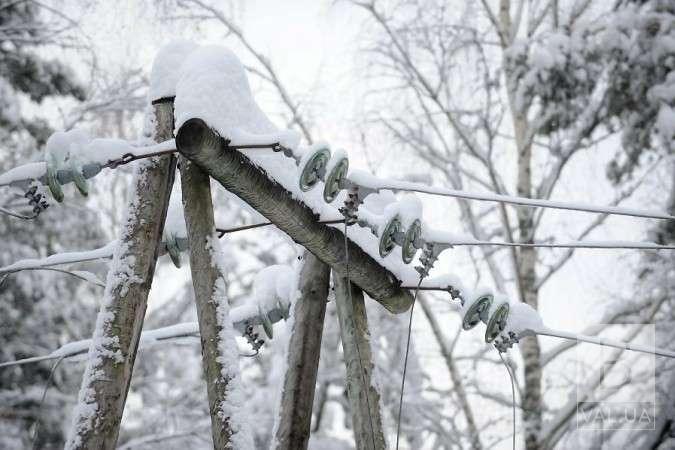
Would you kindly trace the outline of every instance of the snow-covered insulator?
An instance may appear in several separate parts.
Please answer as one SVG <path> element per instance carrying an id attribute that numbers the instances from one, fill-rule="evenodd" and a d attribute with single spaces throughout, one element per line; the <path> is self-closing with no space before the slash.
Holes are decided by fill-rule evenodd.
<path id="1" fill-rule="evenodd" d="M 348 172 L 349 165 L 349 161 L 344 152 L 336 152 L 331 158 L 326 168 L 325 183 L 323 194 L 324 200 L 328 203 L 332 203 L 343 188 L 343 181 Z"/>
<path id="2" fill-rule="evenodd" d="M 181 255 L 180 257 L 181 249 L 177 239 L 177 235 L 174 233 L 168 233 L 165 238 L 165 243 L 167 251 L 173 263 L 176 268 L 181 268 Z"/>
<path id="3" fill-rule="evenodd" d="M 282 300 L 278 300 L 277 303 L 278 309 L 282 318 L 285 320 L 288 320 L 290 316 L 290 303 L 288 302 L 283 302 Z"/>
<path id="4" fill-rule="evenodd" d="M 419 219 L 415 219 L 408 227 L 404 233 L 402 245 L 402 259 L 405 264 L 409 264 L 413 260 L 416 253 L 417 252 L 422 230 L 421 227 L 421 222 Z"/>
<path id="5" fill-rule="evenodd" d="M 311 190 L 325 175 L 325 169 L 331 155 L 329 147 L 321 147 L 316 149 L 308 151 L 301 159 L 299 165 L 301 171 L 299 179 L 299 187 L 304 192 Z"/>
<path id="6" fill-rule="evenodd" d="M 464 311 L 462 322 L 462 326 L 465 331 L 473 328 L 481 321 L 487 323 L 488 321 L 490 308 L 493 302 L 493 296 L 490 294 L 478 295 L 470 304 L 463 307 Z"/>
<path id="7" fill-rule="evenodd" d="M 64 198 L 64 194 L 58 179 L 59 160 L 55 156 L 50 154 L 47 159 L 46 164 L 46 181 L 49 189 L 54 199 L 59 203 L 63 202 Z"/>
<path id="8" fill-rule="evenodd" d="M 83 169 L 77 158 L 70 157 L 69 161 L 70 175 L 71 175 L 73 182 L 82 196 L 88 196 L 88 186 L 87 181 L 83 173 Z"/>
<path id="9" fill-rule="evenodd" d="M 269 339 L 273 339 L 273 324 L 269 317 L 260 305 L 258 305 L 258 315 L 262 325 L 264 331 L 266 335 Z"/>
<path id="10" fill-rule="evenodd" d="M 387 222 L 379 234 L 379 253 L 382 258 L 386 257 L 396 246 L 396 234 L 400 232 L 401 226 L 401 222 L 398 215 L 393 215 Z"/>
<path id="11" fill-rule="evenodd" d="M 509 314 L 510 307 L 508 301 L 504 299 L 494 301 L 490 308 L 485 335 L 485 342 L 490 343 L 505 330 Z"/>

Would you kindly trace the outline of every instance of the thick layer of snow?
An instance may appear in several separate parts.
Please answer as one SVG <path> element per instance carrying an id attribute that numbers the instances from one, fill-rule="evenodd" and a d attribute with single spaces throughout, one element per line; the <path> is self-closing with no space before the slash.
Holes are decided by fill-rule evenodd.
<path id="1" fill-rule="evenodd" d="M 286 305 L 290 305 L 291 297 L 296 289 L 294 282 L 296 278 L 294 268 L 287 265 L 272 265 L 261 270 L 255 275 L 253 286 L 254 296 L 258 304 L 265 309 L 269 309 L 275 306 L 279 301 Z"/>
<path id="2" fill-rule="evenodd" d="M 227 48 L 214 46 L 200 47 L 192 53 L 181 69 L 182 74 L 176 89 L 175 111 L 176 127 L 178 128 L 186 121 L 192 118 L 200 118 L 212 127 L 223 137 L 229 139 L 233 136 L 240 136 L 242 131 L 254 135 L 271 135 L 279 131 L 261 110 L 256 103 L 251 92 L 244 67 L 235 55 Z M 323 183 L 319 183 L 310 192 L 302 192 L 298 185 L 300 171 L 294 160 L 279 153 L 256 150 L 241 150 L 255 164 L 263 169 L 297 199 L 308 206 L 324 220 L 335 217 L 340 204 L 336 201 L 329 205 L 322 199 Z M 419 278 L 412 267 L 403 263 L 400 248 L 396 248 L 384 259 L 379 257 L 378 242 L 368 229 L 352 226 L 348 231 L 349 238 L 401 279 Z M 335 225 L 341 229 L 342 225 Z"/>
<path id="3" fill-rule="evenodd" d="M 163 46 L 157 53 L 154 60 L 150 75 L 149 99 L 152 101 L 175 96 L 175 90 L 179 75 L 179 69 L 190 53 L 196 49 L 197 45 L 190 41 L 183 39 L 175 39 Z"/>
<path id="4" fill-rule="evenodd" d="M 512 331 L 518 336 L 525 335 L 540 329 L 545 328 L 541 317 L 537 311 L 529 305 L 522 302 L 511 302 L 506 328 L 503 333 L 507 334 Z"/>
<path id="5" fill-rule="evenodd" d="M 242 131 L 249 134 L 272 134 L 278 131 L 259 108 L 253 98 L 244 67 L 234 53 L 225 47 L 215 46 L 202 46 L 192 52 L 181 67 L 176 89 L 175 110 L 176 130 L 186 121 L 193 118 L 200 118 L 215 129 L 221 136 L 231 140 L 235 136 L 241 136 Z"/>

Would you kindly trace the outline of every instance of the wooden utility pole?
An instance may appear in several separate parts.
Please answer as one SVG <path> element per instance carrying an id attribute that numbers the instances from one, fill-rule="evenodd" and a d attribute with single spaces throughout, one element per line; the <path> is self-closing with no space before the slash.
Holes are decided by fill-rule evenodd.
<path id="1" fill-rule="evenodd" d="M 279 228 L 342 276 L 346 275 L 346 251 L 349 251 L 349 272 L 351 280 L 391 312 L 398 313 L 406 311 L 412 304 L 411 293 L 401 288 L 399 279 L 353 242 L 349 241 L 345 249 L 343 233 L 339 230 L 319 223 L 313 211 L 276 182 L 240 152 L 227 148 L 225 141 L 200 119 L 190 119 L 181 126 L 176 137 L 177 148 L 182 154 L 200 167 L 228 190 L 238 196 L 272 222 Z"/>
<path id="2" fill-rule="evenodd" d="M 343 349 L 343 353 L 346 369 L 346 386 L 352 414 L 352 423 L 357 449 L 384 450 L 386 446 L 383 430 L 380 403 L 380 395 L 373 383 L 372 376 L 374 366 L 372 356 L 365 304 L 362 290 L 333 271 L 333 280 L 335 288 L 335 296 Z"/>
<path id="3" fill-rule="evenodd" d="M 286 357 L 287 369 L 285 374 L 274 447 L 278 450 L 297 450 L 306 449 L 309 441 L 313 405 L 329 285 L 330 268 L 309 252 L 305 251 L 303 257 L 304 262 L 301 270 L 299 283 L 300 297 L 296 300 L 292 314 L 293 324 Z"/>
<path id="4" fill-rule="evenodd" d="M 161 156 L 140 163 L 126 220 L 109 271 L 104 298 L 98 317 L 86 368 L 66 446 L 67 449 L 88 449 L 111 450 L 115 448 L 147 305 L 147 301 L 160 248 L 164 224 L 174 177 L 176 160 L 174 156 Z M 154 142 L 160 142 L 173 138 L 173 103 L 161 102 L 154 105 L 155 123 Z"/>
<path id="5" fill-rule="evenodd" d="M 212 433 L 214 448 L 223 449 L 232 447 L 232 436 L 236 429 L 233 425 L 237 418 L 222 416 L 222 406 L 228 402 L 228 387 L 232 380 L 226 373 L 238 373 L 238 367 L 224 367 L 220 343 L 222 339 L 221 333 L 223 326 L 220 321 L 230 319 L 219 314 L 219 305 L 214 298 L 214 292 L 225 287 L 225 281 L 222 269 L 215 260 L 213 245 L 219 245 L 215 233 L 214 216 L 209 176 L 185 157 L 180 157 L 180 168 L 183 203 L 189 246 L 189 257 L 200 331 L 203 367 L 207 388 L 212 427 Z M 227 302 L 227 298 L 219 298 L 219 302 Z M 223 283 L 220 288 L 217 283 Z"/>

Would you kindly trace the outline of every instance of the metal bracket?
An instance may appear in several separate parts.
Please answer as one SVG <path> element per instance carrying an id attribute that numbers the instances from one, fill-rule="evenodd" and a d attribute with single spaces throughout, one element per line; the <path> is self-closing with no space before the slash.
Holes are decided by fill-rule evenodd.
<path id="1" fill-rule="evenodd" d="M 427 277 L 430 271 L 437 260 L 439 255 L 445 250 L 453 247 L 452 245 L 443 243 L 425 242 L 420 238 L 415 246 L 420 246 L 423 242 L 422 249 L 422 254 L 420 257 L 420 265 L 414 268 L 422 277 Z"/>

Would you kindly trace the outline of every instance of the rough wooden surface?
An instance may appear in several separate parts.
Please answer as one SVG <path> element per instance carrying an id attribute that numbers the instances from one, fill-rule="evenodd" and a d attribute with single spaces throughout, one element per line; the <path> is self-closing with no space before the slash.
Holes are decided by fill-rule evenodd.
<path id="1" fill-rule="evenodd" d="M 309 207 L 292 198 L 291 194 L 280 185 L 271 179 L 240 152 L 225 149 L 223 140 L 208 127 L 206 123 L 198 119 L 191 119 L 181 126 L 176 138 L 177 147 L 180 152 L 203 169 L 223 186 L 246 202 L 286 233 L 295 241 L 306 248 L 340 275 L 346 274 L 344 236 L 341 231 L 318 223 L 314 214 Z M 412 296 L 407 290 L 401 289 L 399 280 L 353 242 L 349 241 L 349 263 L 351 280 L 391 312 L 398 313 L 406 311 L 412 303 Z"/>
<path id="2" fill-rule="evenodd" d="M 102 335 L 95 337 L 94 352 L 101 346 L 104 351 L 97 351 L 98 359 L 89 359 L 80 393 L 79 406 L 84 403 L 96 409 L 93 418 L 86 408 L 77 408 L 66 449 L 115 449 L 121 421 L 147 305 L 147 300 L 154 274 L 171 190 L 173 184 L 176 160 L 173 156 L 156 157 L 156 163 L 145 163 L 137 177 L 133 193 L 135 213 L 130 215 L 122 233 L 122 251 L 115 255 L 117 261 L 127 259 L 133 262 L 133 273 L 118 274 L 109 279 L 108 283 L 117 283 L 106 288 L 108 300 L 99 313 L 99 322 L 106 324 L 101 328 Z M 173 137 L 173 107 L 171 103 L 161 103 L 154 106 L 156 126 L 154 140 L 159 143 Z M 119 283 L 122 276 L 131 281 Z M 110 268 L 115 271 L 115 260 Z"/>
<path id="3" fill-rule="evenodd" d="M 293 324 L 286 358 L 287 366 L 284 382 L 274 448 L 278 450 L 297 450 L 306 449 L 309 441 L 313 405 L 328 292 L 329 286 L 330 268 L 306 250 L 303 256 L 304 261 L 300 275 L 300 297 L 296 300 L 293 312 Z"/>
<path id="4" fill-rule="evenodd" d="M 346 367 L 346 386 L 352 414 L 352 423 L 357 449 L 385 450 L 386 446 L 382 424 L 380 401 L 380 395 L 373 383 L 372 374 L 374 369 L 363 292 L 353 284 L 349 283 L 347 279 L 333 273 L 336 303 L 343 348 L 343 355 Z M 348 289 L 352 289 L 350 297 Z"/>
<path id="5" fill-rule="evenodd" d="M 222 376 L 222 364 L 218 361 L 219 352 L 218 347 L 220 327 L 217 320 L 217 304 L 211 300 L 216 286 L 216 281 L 223 276 L 218 268 L 212 264 L 212 255 L 207 241 L 215 235 L 214 217 L 209 176 L 186 158 L 180 157 L 181 188 L 189 246 L 189 257 L 199 325 L 202 351 L 203 368 L 205 376 L 211 419 L 214 448 L 221 449 L 228 448 L 232 434 L 231 422 L 220 417 L 220 405 L 226 402 L 228 384 L 230 380 Z"/>

